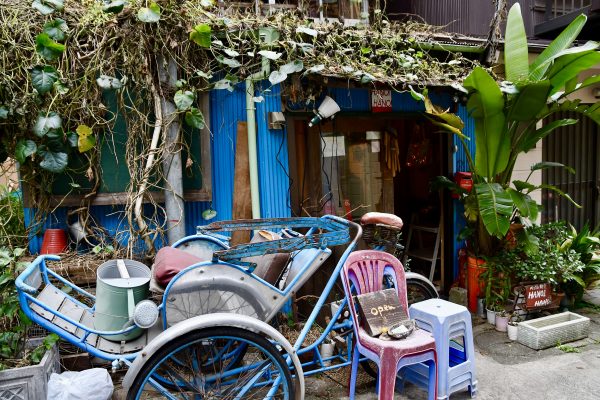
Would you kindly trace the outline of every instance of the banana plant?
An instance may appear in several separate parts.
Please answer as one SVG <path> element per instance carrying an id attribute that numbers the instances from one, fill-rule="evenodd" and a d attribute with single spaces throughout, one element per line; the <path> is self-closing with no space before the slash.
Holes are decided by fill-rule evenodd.
<path id="1" fill-rule="evenodd" d="M 555 187 L 548 185 L 535 186 L 526 181 L 512 181 L 512 174 L 519 155 L 532 149 L 541 140 L 558 128 L 578 123 L 576 119 L 559 119 L 550 123 L 539 124 L 545 119 L 558 112 L 574 111 L 600 124 L 600 102 L 593 104 L 582 104 L 571 96 L 578 91 L 600 82 L 600 74 L 580 79 L 581 73 L 600 63 L 599 42 L 588 42 L 581 46 L 572 47 L 574 42 L 586 22 L 587 16 L 580 15 L 540 54 L 530 64 L 526 36 L 519 3 L 515 3 L 508 13 L 505 37 L 505 81 L 498 82 L 484 67 L 476 67 L 462 84 L 468 95 L 467 108 L 475 123 L 475 155 L 470 153 L 466 142 L 468 138 L 461 132 L 465 125 L 459 117 L 434 105 L 424 96 L 426 115 L 432 123 L 446 131 L 458 136 L 465 150 L 474 182 L 474 190 L 469 194 L 463 194 L 466 211 L 473 232 L 472 249 L 477 255 L 492 255 L 501 239 L 506 236 L 512 220 L 516 217 L 535 219 L 538 213 L 538 206 L 530 195 L 531 191 L 542 189 L 552 190 L 572 201 L 570 197 Z M 532 166 L 532 171 L 548 168 L 566 167 L 557 163 L 540 163 Z"/>

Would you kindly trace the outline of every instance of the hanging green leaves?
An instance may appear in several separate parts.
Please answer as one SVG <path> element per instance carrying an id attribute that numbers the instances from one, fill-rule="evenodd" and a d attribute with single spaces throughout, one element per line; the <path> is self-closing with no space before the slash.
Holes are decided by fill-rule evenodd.
<path id="1" fill-rule="evenodd" d="M 301 26 L 296 28 L 296 32 L 306 34 L 313 37 L 317 37 L 318 33 L 318 31 L 317 30 Z"/>
<path id="2" fill-rule="evenodd" d="M 35 66 L 32 70 L 31 74 L 32 84 L 35 89 L 41 94 L 47 93 L 52 89 L 55 82 L 59 80 L 58 74 L 55 68 L 51 66 Z"/>
<path id="3" fill-rule="evenodd" d="M 236 68 L 241 66 L 241 63 L 237 60 L 229 58 L 222 56 L 217 56 L 216 58 L 219 62 L 228 66 L 231 68 Z"/>
<path id="4" fill-rule="evenodd" d="M 278 70 L 274 71 L 272 71 L 268 78 L 271 84 L 275 85 L 284 81 L 287 79 L 287 74 Z"/>
<path id="5" fill-rule="evenodd" d="M 201 24 L 194 27 L 189 36 L 190 40 L 191 40 L 198 45 L 205 48 L 210 48 L 211 44 L 211 27 L 207 24 Z"/>
<path id="6" fill-rule="evenodd" d="M 35 142 L 31 140 L 25 140 L 21 139 L 17 144 L 15 148 L 15 159 L 22 165 L 26 160 L 26 158 L 36 153 L 37 149 L 37 146 Z"/>
<path id="7" fill-rule="evenodd" d="M 55 11 L 59 11 L 63 10 L 64 6 L 63 0 L 34 0 L 31 5 L 34 8 L 44 15 L 49 15 Z"/>
<path id="8" fill-rule="evenodd" d="M 179 111 L 184 111 L 189 109 L 192 105 L 195 99 L 194 92 L 180 90 L 175 93 L 174 98 L 174 102 L 176 106 Z"/>
<path id="9" fill-rule="evenodd" d="M 105 75 L 100 75 L 96 80 L 97 83 L 100 88 L 107 90 L 119 89 L 123 86 L 120 80 L 114 77 L 109 76 Z"/>
<path id="10" fill-rule="evenodd" d="M 77 144 L 79 152 L 83 153 L 93 148 L 96 142 L 95 137 L 92 133 L 93 133 L 92 129 L 86 125 L 79 125 L 76 130 L 78 136 L 78 140 Z"/>
<path id="11" fill-rule="evenodd" d="M 302 61 L 298 60 L 296 60 L 281 66 L 279 69 L 282 73 L 289 74 L 287 75 L 302 71 L 304 69 L 304 65 Z"/>
<path id="12" fill-rule="evenodd" d="M 258 54 L 270 60 L 275 60 L 279 59 L 282 55 L 282 53 L 266 50 L 262 50 L 258 52 Z"/>
<path id="13" fill-rule="evenodd" d="M 128 2 L 119 0 L 120 1 L 112 1 L 107 4 L 103 6 L 102 11 L 106 13 L 111 13 L 116 14 L 120 13 Z"/>
<path id="14" fill-rule="evenodd" d="M 47 33 L 41 33 L 36 36 L 36 52 L 46 60 L 51 61 L 58 59 L 65 50 L 65 45 L 58 43 L 51 38 Z"/>
<path id="15" fill-rule="evenodd" d="M 205 122 L 204 117 L 202 113 L 199 109 L 193 107 L 188 111 L 186 112 L 185 116 L 185 120 L 186 124 L 194 128 L 199 129 L 203 129 L 205 126 Z"/>
<path id="16" fill-rule="evenodd" d="M 66 133 L 67 142 L 71 148 L 76 148 L 78 147 L 79 135 L 75 132 L 70 131 Z"/>
<path id="17" fill-rule="evenodd" d="M 57 152 L 51 151 L 47 148 L 39 151 L 42 158 L 40 163 L 40 167 L 50 172 L 59 173 L 63 171 L 66 167 L 68 163 L 68 155 L 64 152 Z"/>
<path id="18" fill-rule="evenodd" d="M 160 8 L 158 4 L 154 2 L 152 2 L 149 7 L 140 8 L 137 15 L 138 19 L 142 22 L 149 23 L 155 23 L 159 21 L 161 12 Z"/>
<path id="19" fill-rule="evenodd" d="M 40 137 L 43 137 L 47 135 L 49 131 L 54 130 L 60 129 L 62 125 L 62 120 L 60 116 L 55 112 L 43 113 L 45 112 L 40 112 L 37 118 L 33 128 L 33 133 Z"/>
<path id="20" fill-rule="evenodd" d="M 44 24 L 42 32 L 47 34 L 50 38 L 58 42 L 63 42 L 66 38 L 66 33 L 68 29 L 66 22 L 59 18 L 57 18 Z"/>
<path id="21" fill-rule="evenodd" d="M 57 93 L 61 95 L 68 93 L 69 89 L 69 87 L 59 80 L 55 82 L 54 82 L 53 86 Z"/>

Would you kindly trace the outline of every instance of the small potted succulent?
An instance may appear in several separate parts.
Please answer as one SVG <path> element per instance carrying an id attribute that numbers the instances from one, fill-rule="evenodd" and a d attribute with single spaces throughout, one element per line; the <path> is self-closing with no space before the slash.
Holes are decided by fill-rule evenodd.
<path id="1" fill-rule="evenodd" d="M 510 316 L 505 310 L 502 310 L 497 312 L 495 318 L 495 322 L 496 330 L 500 332 L 506 332 Z"/>

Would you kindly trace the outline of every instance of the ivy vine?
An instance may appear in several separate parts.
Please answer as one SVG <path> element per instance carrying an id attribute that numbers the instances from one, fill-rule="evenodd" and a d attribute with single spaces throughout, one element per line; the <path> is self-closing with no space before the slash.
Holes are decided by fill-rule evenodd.
<path id="1" fill-rule="evenodd" d="M 84 174 L 92 183 L 92 191 L 86 193 L 86 201 L 92 200 L 101 178 L 98 160 L 100 134 L 108 141 L 116 118 L 106 107 L 103 95 L 110 90 L 117 96 L 119 109 L 127 124 L 128 140 L 125 151 L 131 179 L 127 212 L 131 212 L 138 184 L 150 174 L 161 177 L 160 162 L 151 172 L 144 169 L 154 127 L 152 97 L 143 94 L 155 93 L 175 104 L 178 115 L 184 123 L 197 129 L 204 128 L 204 117 L 196 104 L 200 92 L 213 89 L 233 90 L 237 83 L 259 70 L 263 59 L 269 59 L 272 72 L 266 77 L 273 85 L 282 84 L 286 94 L 294 97 L 305 82 L 330 77 L 356 81 L 363 84 L 382 82 L 402 90 L 412 85 L 446 85 L 463 80 L 474 63 L 458 53 L 444 53 L 442 58 L 433 56 L 422 44 L 430 42 L 439 29 L 420 23 L 387 21 L 380 17 L 370 26 L 345 27 L 339 23 L 313 23 L 300 11 L 284 11 L 268 16 L 248 15 L 217 7 L 213 1 L 140 0 L 120 1 L 74 0 L 35 0 L 31 3 L 18 0 L 0 0 L 0 94 L 0 155 L 12 156 L 20 162 L 22 178 L 34 188 L 34 199 L 39 208 L 48 210 L 52 182 L 57 173 Z M 176 61 L 180 78 L 173 89 L 159 80 L 159 70 L 167 58 Z M 73 159 L 83 160 L 87 168 L 73 169 Z M 254 101 L 262 101 L 263 96 L 256 96 Z"/>

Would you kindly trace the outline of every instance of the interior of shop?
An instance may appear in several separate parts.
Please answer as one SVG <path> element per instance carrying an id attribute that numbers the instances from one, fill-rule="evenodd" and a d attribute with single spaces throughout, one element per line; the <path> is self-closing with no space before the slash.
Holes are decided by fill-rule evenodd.
<path id="1" fill-rule="evenodd" d="M 395 214 L 404 220 L 403 239 L 405 247 L 410 234 L 409 257 L 409 269 L 430 277 L 434 246 L 441 240 L 448 215 L 444 197 L 440 198 L 440 193 L 430 188 L 431 180 L 440 175 L 448 175 L 449 150 L 447 134 L 440 132 L 420 115 L 404 116 L 385 114 L 370 114 L 362 116 L 346 115 L 340 113 L 332 120 L 325 121 L 312 127 L 307 126 L 311 117 L 292 116 L 288 123 L 292 210 L 298 216 L 318 216 L 326 214 L 333 214 L 357 221 L 367 212 L 375 211 Z M 439 287 L 444 286 L 442 270 L 443 246 L 438 246 L 433 279 Z M 416 227 L 431 227 L 421 232 Z"/>

